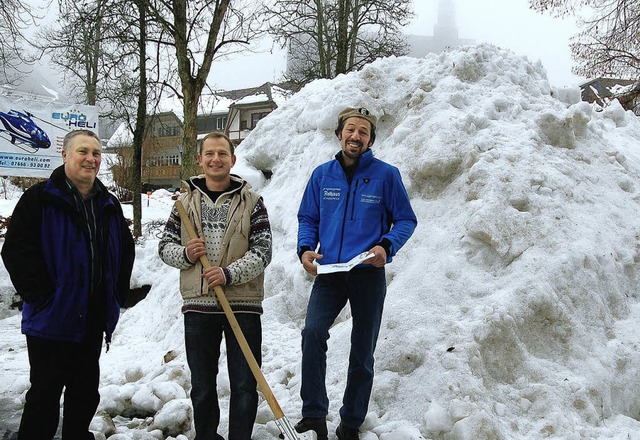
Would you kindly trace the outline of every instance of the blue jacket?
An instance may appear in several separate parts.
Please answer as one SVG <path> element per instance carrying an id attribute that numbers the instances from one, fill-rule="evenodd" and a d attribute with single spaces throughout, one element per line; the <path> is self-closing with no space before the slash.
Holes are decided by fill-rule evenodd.
<path id="1" fill-rule="evenodd" d="M 315 250 L 320 243 L 319 253 L 324 254 L 318 264 L 329 264 L 348 261 L 355 256 L 383 242 L 387 248 L 387 262 L 391 262 L 392 258 L 411 236 L 417 224 L 417 220 L 410 203 L 398 169 L 374 157 L 370 149 L 361 156 L 350 183 L 339 159 L 341 152 L 336 155 L 336 159 L 321 165 L 314 170 L 306 187 L 298 213 L 299 228 L 298 233 L 298 252 L 299 256 L 305 249 Z"/>
<path id="2" fill-rule="evenodd" d="M 16 291 L 23 298 L 22 332 L 27 335 L 63 341 L 78 342 L 84 339 L 91 324 L 87 321 L 90 312 L 97 316 L 109 342 L 119 317 L 120 308 L 129 292 L 129 286 L 134 257 L 134 242 L 117 199 L 96 179 L 98 194 L 94 196 L 92 205 L 96 220 L 95 237 L 91 239 L 87 222 L 79 210 L 84 208 L 67 183 L 63 165 L 52 172 L 51 178 L 28 189 L 23 195 L 14 209 L 2 249 L 2 257 Z"/>

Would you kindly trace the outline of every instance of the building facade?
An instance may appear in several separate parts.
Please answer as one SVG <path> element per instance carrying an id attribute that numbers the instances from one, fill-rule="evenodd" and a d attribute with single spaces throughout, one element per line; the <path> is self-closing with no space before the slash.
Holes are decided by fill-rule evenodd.
<path id="1" fill-rule="evenodd" d="M 237 147 L 246 138 L 261 120 L 278 107 L 277 102 L 286 98 L 288 91 L 269 82 L 257 87 L 227 91 L 220 91 L 210 95 L 203 95 L 197 117 L 197 131 L 199 139 L 213 131 L 219 131 L 228 135 Z M 183 122 L 181 116 L 181 109 L 177 100 L 173 100 L 171 104 L 164 103 L 165 110 L 148 116 L 148 130 L 142 146 L 142 183 L 144 191 L 162 188 L 179 188 L 182 180 L 182 162 Z M 127 141 L 121 130 L 117 130 L 108 143 L 108 151 L 115 151 L 118 156 L 118 162 L 112 169 L 116 181 L 126 181 L 127 165 L 132 163 L 131 135 Z"/>

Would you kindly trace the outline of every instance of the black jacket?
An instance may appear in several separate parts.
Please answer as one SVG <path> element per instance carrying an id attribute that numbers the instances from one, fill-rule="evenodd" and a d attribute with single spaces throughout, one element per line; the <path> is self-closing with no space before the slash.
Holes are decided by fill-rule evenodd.
<path id="1" fill-rule="evenodd" d="M 78 342 L 84 339 L 91 324 L 105 331 L 108 343 L 118 321 L 120 310 L 128 294 L 135 252 L 134 242 L 118 201 L 97 178 L 94 188 L 96 192 L 85 204 L 77 191 L 67 183 L 63 165 L 54 171 L 49 179 L 28 189 L 19 200 L 12 215 L 1 254 L 14 286 L 24 301 L 21 331 L 25 334 L 50 339 Z"/>

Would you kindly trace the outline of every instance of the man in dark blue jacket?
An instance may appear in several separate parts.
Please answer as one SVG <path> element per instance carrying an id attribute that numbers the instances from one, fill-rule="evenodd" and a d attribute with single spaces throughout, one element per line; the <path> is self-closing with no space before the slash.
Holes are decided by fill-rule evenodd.
<path id="1" fill-rule="evenodd" d="M 88 130 L 74 130 L 64 137 L 62 155 L 64 164 L 53 171 L 49 179 L 30 187 L 19 200 L 12 215 L 2 250 L 2 258 L 16 290 L 23 300 L 22 331 L 26 336 L 30 367 L 30 383 L 18 435 L 19 440 L 53 439 L 58 427 L 61 395 L 64 387 L 62 435 L 63 440 L 94 440 L 89 426 L 99 403 L 99 360 L 104 334 L 108 346 L 119 317 L 120 309 L 128 293 L 134 258 L 134 243 L 119 202 L 96 177 L 101 163 L 101 144 L 96 134 Z"/>
<path id="2" fill-rule="evenodd" d="M 359 265 L 347 272 L 324 273 L 316 277 L 308 304 L 305 326 L 302 333 L 302 419 L 295 427 L 298 432 L 315 431 L 319 440 L 327 440 L 326 418 L 329 405 L 325 382 L 327 341 L 329 337 L 329 329 L 348 301 L 352 316 L 352 331 L 347 383 L 340 412 L 341 421 L 336 430 L 338 440 L 357 440 L 359 428 L 366 416 L 373 382 L 374 353 L 380 326 L 386 289 L 385 266 L 412 235 L 417 223 L 398 169 L 373 157 L 370 148 L 375 139 L 376 117 L 364 108 L 348 108 L 339 113 L 336 133 L 342 148 L 332 160 L 315 169 L 308 183 L 299 208 L 298 254 L 305 270 L 316 276 L 318 265 L 345 263 L 364 252 L 370 255 Z"/>

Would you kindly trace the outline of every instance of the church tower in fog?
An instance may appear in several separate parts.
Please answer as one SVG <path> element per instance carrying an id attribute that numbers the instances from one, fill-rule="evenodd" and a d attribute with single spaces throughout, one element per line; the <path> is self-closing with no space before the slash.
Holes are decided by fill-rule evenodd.
<path id="1" fill-rule="evenodd" d="M 475 44 L 475 41 L 470 39 L 460 39 L 458 36 L 458 30 L 456 22 L 456 13 L 454 0 L 439 0 L 437 21 L 433 28 L 433 36 L 407 35 L 407 42 L 410 47 L 409 56 L 418 57 L 423 57 L 429 53 L 437 53 L 441 52 L 447 48 L 454 48 L 465 45 Z"/>

